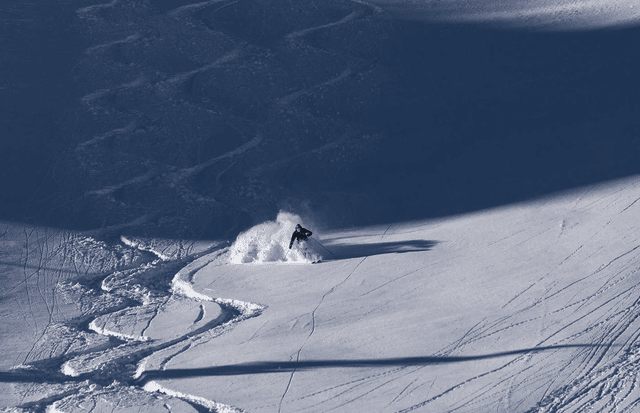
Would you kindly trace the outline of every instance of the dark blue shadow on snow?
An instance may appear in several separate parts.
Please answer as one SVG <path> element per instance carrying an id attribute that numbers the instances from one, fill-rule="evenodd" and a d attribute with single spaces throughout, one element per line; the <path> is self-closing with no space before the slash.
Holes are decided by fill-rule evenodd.
<path id="1" fill-rule="evenodd" d="M 386 132 L 376 166 L 362 172 L 362 182 L 368 174 L 380 204 L 385 206 L 388 218 L 401 217 L 415 219 L 461 213 L 529 199 L 553 192 L 640 173 L 640 103 L 634 91 L 640 87 L 640 55 L 631 56 L 628 52 L 629 42 L 640 35 L 640 27 L 576 32 L 541 33 L 525 30 L 499 30 L 477 26 L 428 24 L 403 22 L 391 38 L 387 63 L 396 77 L 383 88 L 381 102 L 370 122 Z"/>
<path id="2" fill-rule="evenodd" d="M 244 375 L 255 374 L 285 373 L 317 370 L 331 368 L 366 368 L 420 365 L 424 366 L 468 362 L 533 353 L 570 349 L 591 348 L 610 348 L 613 344 L 575 344 L 571 345 L 558 345 L 537 347 L 473 356 L 435 356 L 363 359 L 333 359 L 298 361 L 268 361 L 201 368 L 160 370 L 149 370 L 144 372 L 139 379 L 135 380 L 132 384 L 143 385 L 151 380 L 174 379 L 197 377 Z M 17 382 L 49 383 L 76 382 L 94 379 L 91 374 L 85 374 L 75 377 L 66 376 L 61 373 L 55 373 L 51 374 L 39 371 L 22 370 L 24 371 L 0 372 L 0 382 L 18 383 Z"/>
<path id="3" fill-rule="evenodd" d="M 331 244 L 330 242 L 319 244 L 312 238 L 311 244 L 314 244 L 315 249 L 321 252 L 325 261 L 332 260 L 355 258 L 377 255 L 428 251 L 438 244 L 438 241 L 428 240 L 414 240 L 391 242 L 386 242 L 359 244 Z M 324 248 L 318 246 L 323 244 Z"/>
<path id="4" fill-rule="evenodd" d="M 539 352 L 577 348 L 589 348 L 606 347 L 605 345 L 589 344 L 579 344 L 575 345 L 563 345 L 539 347 L 474 356 L 439 356 L 363 359 L 356 359 L 338 360 L 334 359 L 302 361 L 270 361 L 190 369 L 152 370 L 144 372 L 137 384 L 143 384 L 151 380 L 174 379 L 193 377 L 218 376 L 226 376 L 256 374 L 285 373 L 317 370 L 331 368 L 367 368 L 418 365 L 434 365 L 467 362 Z"/>
<path id="5" fill-rule="evenodd" d="M 254 57 L 268 68 L 262 75 L 276 83 L 263 91 L 264 79 L 247 75 L 207 77 L 201 82 L 211 98 L 229 95 L 211 110 L 196 93 L 201 86 L 177 93 L 174 99 L 118 100 L 102 102 L 112 115 L 91 113 L 80 102 L 87 93 L 109 86 L 114 90 L 139 75 L 122 70 L 120 78 L 105 80 L 116 67 L 150 68 L 148 72 L 189 73 L 190 60 L 179 47 L 138 52 L 138 45 L 120 42 L 90 57 L 106 67 L 98 71 L 85 51 L 103 40 L 80 31 L 76 10 L 86 5 L 80 0 L 60 3 L 0 2 L 7 29 L 0 44 L 0 79 L 0 219 L 72 229 L 115 227 L 149 217 L 130 231 L 155 235 L 208 238 L 240 230 L 272 217 L 282 208 L 323 220 L 326 226 L 365 225 L 444 216 L 525 200 L 568 188 L 639 174 L 640 132 L 640 54 L 633 52 L 640 28 L 543 33 L 526 30 L 498 30 L 482 26 L 412 22 L 389 19 L 354 1 L 310 2 L 311 17 L 278 6 L 278 1 L 231 2 L 221 9 L 214 4 L 193 15 L 246 46 L 246 58 L 226 63 L 226 72 L 245 73 Z M 200 148 L 212 146 L 232 151 L 252 137 L 255 128 L 262 130 L 268 150 L 239 152 L 230 160 L 203 169 L 202 176 L 174 190 L 160 174 L 136 186 L 137 179 L 152 168 L 189 168 L 219 155 L 202 155 Z M 105 140 L 90 169 L 78 168 L 77 144 L 125 127 L 129 123 L 137 125 L 135 135 Z M 221 124 L 198 135 L 195 126 L 186 130 L 171 102 L 185 100 L 203 107 L 198 122 L 208 122 L 211 112 L 222 111 Z M 312 151 L 329 141 L 341 142 L 342 137 L 359 150 L 339 154 L 344 163 L 337 167 Z M 314 90 L 282 112 L 276 90 L 297 91 Z M 322 28 L 299 38 L 303 46 L 290 48 L 283 36 L 314 25 Z M 187 4 L 187 0 L 153 0 L 153 8 L 162 13 Z M 124 182 L 112 198 L 87 195 L 88 191 Z M 154 140 L 153 148 L 133 150 L 140 134 Z M 357 9 L 363 17 L 338 25 L 325 25 L 343 18 Z M 358 143 L 364 135 L 381 136 L 377 146 Z M 108 8 L 97 17 L 117 22 L 118 12 Z M 264 118 L 248 114 L 253 104 L 264 109 Z M 201 197 L 217 201 L 206 208 L 192 200 Z M 174 157 L 192 162 L 174 165 L 164 158 Z M 250 181 L 270 170 L 277 170 L 260 182 Z M 300 17 L 310 18 L 308 27 L 300 27 Z M 224 111 L 233 104 L 247 110 Z M 334 85 L 325 82 L 345 72 Z M 113 33 L 114 38 L 126 38 L 125 31 Z M 270 151 L 282 156 L 269 158 Z"/>

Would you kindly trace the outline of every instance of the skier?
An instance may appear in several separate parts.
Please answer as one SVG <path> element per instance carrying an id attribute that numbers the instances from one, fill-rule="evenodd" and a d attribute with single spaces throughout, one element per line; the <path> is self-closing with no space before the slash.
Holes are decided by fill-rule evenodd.
<path id="1" fill-rule="evenodd" d="M 312 232 L 304 228 L 299 224 L 298 225 L 297 223 L 296 228 L 291 237 L 291 240 L 289 245 L 289 249 L 291 249 L 295 240 L 305 240 L 310 236 L 312 235 Z"/>

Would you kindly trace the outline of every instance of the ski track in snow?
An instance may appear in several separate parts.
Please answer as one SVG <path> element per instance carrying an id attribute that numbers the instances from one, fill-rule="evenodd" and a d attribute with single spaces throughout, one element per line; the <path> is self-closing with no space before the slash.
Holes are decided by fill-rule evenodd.
<path id="1" fill-rule="evenodd" d="M 280 105 L 285 106 L 291 105 L 294 101 L 301 97 L 305 95 L 311 94 L 323 88 L 328 86 L 332 86 L 341 82 L 349 77 L 352 73 L 352 69 L 348 67 L 339 74 L 339 75 L 333 78 L 312 87 L 295 92 L 283 97 L 276 102 Z"/>
<path id="2" fill-rule="evenodd" d="M 197 3 L 189 4 L 179 7 L 169 12 L 168 14 L 173 17 L 177 17 L 183 14 L 186 14 L 206 7 L 223 1 L 225 0 L 210 0 L 206 1 Z"/>
<path id="3" fill-rule="evenodd" d="M 183 112 L 188 128 L 197 112 L 201 119 L 219 115 L 243 136 L 236 146 L 221 151 L 187 160 L 151 156 L 129 174 L 103 174 L 83 191 L 91 202 L 115 203 L 120 206 L 129 206 L 120 196 L 151 186 L 178 192 L 183 200 L 195 201 L 204 208 L 229 209 L 229 201 L 217 196 L 204 196 L 183 183 L 206 174 L 214 173 L 217 189 L 227 185 L 222 177 L 239 164 L 245 163 L 265 149 L 270 152 L 269 122 L 249 120 L 250 128 L 236 127 L 235 114 L 227 112 L 226 102 L 219 108 L 194 102 L 196 85 L 216 73 L 240 71 L 252 66 L 264 64 L 255 60 L 255 52 L 271 54 L 266 49 L 206 23 L 203 16 L 234 5 L 237 1 L 217 0 L 174 3 L 176 7 L 158 13 L 153 3 L 113 0 L 85 6 L 75 11 L 89 41 L 81 65 L 85 65 L 87 71 L 101 74 L 88 80 L 85 95 L 79 99 L 88 114 L 100 118 L 101 122 L 76 145 L 75 153 L 82 170 L 94 174 L 104 160 L 104 151 L 127 147 L 145 139 L 157 140 L 152 135 L 172 113 Z M 360 73 L 359 61 L 348 61 L 331 73 L 315 77 L 311 82 L 277 91 L 265 105 L 269 110 L 288 111 L 306 96 L 340 89 L 344 82 Z M 282 34 L 280 41 L 284 47 L 301 47 L 316 49 L 305 39 L 312 34 L 361 22 L 382 11 L 379 7 L 364 1 L 353 0 L 334 21 L 297 26 Z M 319 151 L 342 151 L 354 137 L 345 133 L 337 141 L 321 143 L 307 155 L 313 155 Z M 164 212 L 149 211 L 149 215 L 128 223 L 127 228 L 143 225 Z M 143 56 L 163 57 L 166 53 L 159 50 L 170 48 L 169 54 L 179 49 L 181 57 L 156 62 Z M 244 172 L 248 175 L 259 176 L 265 168 L 274 167 L 250 161 L 253 166 Z M 233 229 L 240 225 L 240 220 L 231 212 Z M 171 107 L 157 108 L 157 101 L 171 102 Z M 242 196 L 253 196 L 252 188 L 248 194 L 243 188 Z M 117 232 L 125 229 L 113 227 L 106 230 Z M 367 145 L 367 141 L 360 139 L 357 145 Z M 128 60 L 126 64 L 119 62 L 120 56 Z"/>
<path id="4" fill-rule="evenodd" d="M 580 236 L 580 242 L 541 268 L 545 270 L 523 287 L 517 289 L 500 304 L 501 314 L 486 316 L 466 328 L 459 337 L 433 355 L 444 358 L 473 353 L 476 346 L 528 331 L 536 336 L 536 344 L 486 368 L 443 386 L 428 373 L 437 366 L 408 364 L 379 369 L 311 392 L 291 394 L 301 372 L 294 366 L 277 403 L 263 405 L 263 409 L 283 411 L 300 403 L 310 410 L 342 411 L 380 393 L 391 393 L 383 410 L 406 412 L 447 405 L 446 411 L 484 411 L 491 406 L 498 411 L 522 411 L 526 407 L 530 412 L 633 411 L 638 408 L 640 361 L 640 285 L 634 281 L 640 269 L 637 239 L 630 236 L 636 228 L 622 228 L 618 217 L 638 210 L 638 203 L 610 195 L 583 205 L 579 199 L 570 214 L 592 213 L 596 207 L 615 212 Z M 220 336 L 230 334 L 238 323 L 260 315 L 265 307 L 257 304 L 207 296 L 192 288 L 193 275 L 225 256 L 228 250 L 206 243 L 122 237 L 120 245 L 110 245 L 68 232 L 28 228 L 17 231 L 8 226 L 1 233 L 15 232 L 23 242 L 19 264 L 21 276 L 8 291 L 24 291 L 23 310 L 32 317 L 29 326 L 40 333 L 29 350 L 16 363 L 25 374 L 32 371 L 49 378 L 50 384 L 25 387 L 21 407 L 29 409 L 45 405 L 60 411 L 74 403 L 100 403 L 96 397 L 127 394 L 135 400 L 144 400 L 144 393 L 160 394 L 209 411 L 240 411 L 234 407 L 168 387 L 145 375 L 147 370 L 163 371 L 179 357 Z M 462 261 L 466 249 L 402 272 L 360 291 L 359 298 L 388 290 L 382 302 L 350 319 L 356 323 L 430 285 L 428 281 L 407 290 L 390 288 L 432 270 Z M 334 272 L 341 277 L 322 294 L 310 312 L 293 321 L 310 320 L 305 338 L 291 357 L 296 366 L 304 361 L 306 352 L 318 330 L 317 318 L 328 297 L 336 293 L 362 271 L 370 256 L 335 264 Z M 556 238 L 557 218 L 536 225 L 477 247 L 478 254 L 542 244 Z M 180 336 L 157 339 L 147 336 L 173 300 L 193 302 L 190 319 Z M 83 347 L 72 341 L 51 340 L 63 326 L 87 336 L 113 336 L 116 342 Z M 606 231 L 625 241 L 626 248 L 609 249 L 593 244 Z M 407 236 L 403 226 L 389 226 L 369 236 L 376 239 Z M 560 276 L 585 260 L 593 262 L 592 271 L 567 280 Z M 80 325 L 64 305 L 66 296 L 75 297 L 84 309 Z M 259 324 L 247 342 L 280 327 Z M 569 228 L 563 218 L 563 238 L 582 230 L 580 224 Z M 218 318 L 209 315 L 206 304 L 219 305 L 222 312 Z M 72 275 L 81 276 L 82 284 L 68 285 L 64 280 Z M 322 337 L 327 340 L 342 333 L 349 325 Z M 521 396 L 522 388 L 530 389 L 536 400 Z M 129 330 L 119 330 L 122 317 L 135 317 L 121 324 Z M 87 288 L 101 284 L 102 292 Z M 150 286 L 164 280 L 166 287 Z M 496 265 L 489 263 L 484 270 L 491 271 Z M 45 313 L 36 312 L 38 302 Z"/>
<path id="5" fill-rule="evenodd" d="M 328 28 L 347 23 L 358 17 L 362 15 L 362 12 L 354 11 L 342 19 L 338 21 L 331 23 L 305 29 L 291 33 L 285 36 L 286 40 L 291 40 L 300 37 L 302 37 L 321 29 Z"/>
<path id="6" fill-rule="evenodd" d="M 8 293 L 20 293 L 17 303 L 25 327 L 32 333 L 30 348 L 10 361 L 16 372 L 32 370 L 51 381 L 47 384 L 28 383 L 22 391 L 21 408 L 54 412 L 77 409 L 84 401 L 97 406 L 99 396 L 110 396 L 116 403 L 109 408 L 116 410 L 127 396 L 151 405 L 150 394 L 165 393 L 170 399 L 155 406 L 171 411 L 167 406 L 181 400 L 186 407 L 192 406 L 211 411 L 239 411 L 234 407 L 174 390 L 144 378 L 148 362 L 159 356 L 158 371 L 187 351 L 231 331 L 237 323 L 260 315 L 265 306 L 230 299 L 210 297 L 191 289 L 193 275 L 220 255 L 214 249 L 178 241 L 141 240 L 123 237 L 123 245 L 114 246 L 68 232 L 24 227 L 20 238 L 24 245 L 20 258 L 2 265 L 20 268 L 20 282 L 5 287 Z M 477 247 L 498 257 L 507 250 L 525 247 L 558 232 L 556 238 L 565 238 L 581 227 L 569 228 L 570 218 L 611 209 L 619 212 L 582 239 L 583 244 L 575 247 L 534 280 L 504 299 L 499 316 L 484 319 L 463 330 L 458 338 L 435 354 L 443 357 L 475 351 L 476 346 L 521 331 L 536 331 L 538 347 L 587 342 L 594 345 L 574 351 L 568 359 L 553 357 L 564 350 L 532 351 L 512 357 L 489 369 L 440 388 L 440 380 L 423 373 L 434 366 L 404 366 L 382 369 L 295 397 L 295 401 L 313 400 L 307 409 L 319 411 L 345 411 L 376 392 L 389 392 L 385 411 L 428 411 L 440 401 L 449 400 L 448 411 L 522 411 L 521 406 L 533 406 L 529 412 L 637 411 L 640 405 L 638 376 L 640 372 L 640 311 L 639 286 L 632 281 L 640 268 L 637 242 L 612 256 L 592 245 L 624 214 L 638 214 L 637 182 L 595 199 L 589 195 L 594 189 L 581 191 L 559 226 L 555 217 L 530 229 L 526 227 Z M 133 76 L 131 81 L 96 90 L 80 99 L 90 110 L 102 109 L 103 101 L 118 92 L 151 88 L 162 95 L 203 72 L 243 58 L 244 47 L 235 47 L 194 69 L 151 80 L 143 74 Z M 184 335 L 160 342 L 144 338 L 172 296 L 199 303 L 195 318 Z M 169 171 L 164 179 L 178 184 L 212 165 L 255 149 L 263 140 L 260 132 L 236 148 L 192 167 Z M 359 298 L 386 291 L 437 266 L 468 259 L 463 253 L 409 269 L 361 292 Z M 132 327 L 141 333 L 136 336 L 108 330 L 95 324 L 98 318 L 118 327 L 108 316 L 119 316 L 148 306 L 151 315 Z M 344 278 L 325 293 L 310 314 L 309 333 L 292 358 L 300 363 L 312 336 L 316 333 L 316 316 L 326 298 L 344 285 L 367 259 L 366 255 L 350 271 L 343 267 Z M 349 65 L 332 78 L 281 97 L 274 104 L 287 107 L 303 96 L 340 84 L 356 71 Z M 135 132 L 136 121 L 124 121 L 78 145 L 76 151 L 89 151 L 97 144 Z M 577 262 L 606 258 L 596 270 L 566 284 L 557 276 Z M 121 188 L 158 178 L 160 170 L 152 169 L 142 175 L 91 191 L 86 195 L 107 196 Z M 316 31 L 349 23 L 364 15 L 355 10 L 338 21 L 289 33 L 282 40 L 295 42 Z M 166 13 L 172 18 L 189 21 L 197 11 L 220 2 L 222 8 L 235 3 L 213 0 L 184 5 Z M 113 46 L 141 42 L 145 33 L 137 33 L 120 40 L 100 42 L 86 49 L 87 55 L 97 55 Z M 90 21 L 99 19 L 97 13 L 123 4 L 118 0 L 77 9 L 79 18 Z M 280 412 L 293 397 L 289 392 L 299 370 L 293 370 L 276 406 Z M 216 303 L 226 315 L 203 324 L 208 315 L 202 303 Z M 406 225 L 387 226 L 380 239 L 412 230 Z M 149 286 L 161 274 L 169 286 L 163 294 Z M 519 387 L 534 390 L 537 400 L 515 398 Z M 15 235 L 10 223 L 0 227 L 0 240 Z M 380 304 L 382 308 L 411 293 L 397 293 Z M 79 312 L 74 313 L 64 295 L 78 299 Z M 580 289 L 590 282 L 600 286 L 583 295 Z M 360 0 L 351 0 L 381 13 L 383 9 Z M 67 338 L 65 328 L 88 342 Z M 551 317 L 570 319 L 565 323 L 544 321 Z M 376 312 L 377 308 L 359 315 L 359 321 Z M 96 279 L 104 280 L 102 292 L 96 289 Z M 563 12 L 575 11 L 576 5 L 568 5 Z M 81 279 L 74 285 L 66 284 L 70 278 Z M 504 13 L 489 18 L 512 18 Z M 264 323 L 248 340 L 258 336 Z M 562 364 L 547 366 L 562 359 Z"/>
<path id="7" fill-rule="evenodd" d="M 446 411 L 484 411 L 482 402 L 498 399 L 497 411 L 521 411 L 525 401 L 513 399 L 514 392 L 522 385 L 544 390 L 534 408 L 526 411 L 546 411 L 581 412 L 590 409 L 597 411 L 635 411 L 640 403 L 637 393 L 640 389 L 637 378 L 640 368 L 637 361 L 640 348 L 636 343 L 640 336 L 638 285 L 633 282 L 628 288 L 616 289 L 620 283 L 629 281 L 640 269 L 637 253 L 638 246 L 634 246 L 610 258 L 591 273 L 566 285 L 556 281 L 542 291 L 542 297 L 509 316 L 499 318 L 489 323 L 484 320 L 472 327 L 449 349 L 443 350 L 444 355 L 478 342 L 539 321 L 549 315 L 564 314 L 574 320 L 558 329 L 542 328 L 537 346 L 585 341 L 591 343 L 560 364 L 552 368 L 557 374 L 531 374 L 539 367 L 529 361 L 534 357 L 542 365 L 561 349 L 539 353 L 532 347 L 531 352 L 513 359 L 494 369 L 468 379 L 412 406 L 397 411 L 411 411 L 423 409 L 475 382 L 481 382 L 489 376 L 497 376 L 491 385 L 484 386 L 450 406 Z M 554 273 L 563 272 L 562 268 L 584 258 L 577 256 L 585 246 L 583 243 L 536 282 L 531 284 L 508 300 L 503 308 L 514 304 L 518 299 Z M 549 300 L 566 301 L 549 314 L 545 309 L 540 316 L 520 318 L 520 314 L 530 316 L 530 310 L 542 305 L 546 307 Z M 573 299 L 586 281 L 597 287 L 593 292 L 577 300 Z M 394 402 L 411 388 L 417 389 L 428 383 L 416 384 L 419 378 L 413 378 L 390 403 Z M 583 211 L 598 203 L 604 203 L 607 209 L 617 204 L 608 195 L 588 205 Z M 522 238 L 518 245 L 523 245 L 548 232 L 550 227 Z M 587 240 L 596 239 L 596 235 L 611 225 L 614 220 L 607 220 Z M 369 391 L 363 392 L 334 408 L 340 409 L 366 395 Z M 602 276 L 603 271 L 609 272 L 600 284 L 589 281 Z M 360 387 L 360 383 L 342 391 L 341 396 Z M 517 373 L 510 373 L 517 364 L 528 363 L 526 368 L 516 369 Z M 618 293 L 602 300 L 603 295 L 615 288 Z M 390 379 L 373 387 L 373 391 L 393 381 Z M 627 211 L 634 202 L 624 207 L 620 213 Z M 290 386 L 294 371 L 287 386 L 287 391 Z M 425 367 L 417 367 L 411 374 Z M 569 330 L 578 330 L 567 336 Z M 594 318 L 594 312 L 600 315 Z"/>
<path id="8" fill-rule="evenodd" d="M 154 322 L 172 295 L 199 302 L 204 296 L 190 297 L 188 283 L 177 275 L 173 284 L 184 284 L 171 294 L 167 285 L 166 293 L 158 295 L 144 285 L 146 279 L 154 283 L 158 282 L 156 277 L 164 272 L 172 273 L 175 267 L 189 269 L 188 263 L 203 258 L 205 263 L 195 267 L 195 271 L 220 255 L 215 244 L 122 238 L 123 246 L 112 246 L 68 232 L 25 227 L 21 229 L 24 247 L 21 253 L 22 280 L 8 287 L 8 292 L 24 291 L 24 300 L 28 310 L 22 314 L 32 314 L 32 320 L 26 320 L 39 335 L 33 338 L 31 349 L 13 363 L 26 371 L 39 371 L 41 376 L 50 378 L 50 386 L 62 388 L 55 397 L 51 395 L 35 399 L 40 392 L 34 386 L 24 389 L 21 406 L 27 409 L 47 407 L 48 411 L 66 411 L 59 406 L 67 406 L 73 400 L 85 400 L 104 393 L 103 388 L 110 382 L 119 383 L 117 392 L 127 391 L 127 387 L 136 384 L 136 378 L 144 375 L 144 360 L 155 352 L 192 344 L 200 340 L 206 340 L 211 331 L 222 328 L 221 332 L 228 331 L 237 322 L 260 314 L 262 306 L 226 299 L 206 298 L 222 307 L 222 313 L 218 318 L 207 321 L 205 307 L 200 303 L 192 327 L 183 336 L 168 340 L 150 340 L 144 334 Z M 78 345 L 72 342 L 51 340 L 61 328 L 75 330 L 77 322 L 59 307 L 59 293 L 70 295 L 79 307 L 89 307 L 88 312 L 80 316 L 88 326 L 85 333 L 116 337 L 119 341 L 105 349 L 103 345 L 87 349 L 76 355 L 71 350 Z M 92 268 L 100 272 L 119 269 L 107 276 L 109 288 L 101 294 L 105 298 L 124 293 L 126 299 L 139 301 L 140 305 L 113 312 L 108 306 L 104 311 L 99 308 L 100 295 L 93 290 L 66 283 L 64 278 L 73 277 L 89 285 L 96 285 Z M 215 411 L 236 412 L 232 407 L 170 390 L 149 382 L 144 388 L 165 393 L 174 398 Z M 107 328 L 120 314 L 148 309 L 151 316 L 129 325 L 142 332 L 139 336 L 119 332 L 117 323 Z M 3 227 L 3 239 L 18 232 L 9 224 Z M 154 260 L 142 259 L 143 255 L 136 251 L 154 253 L 158 258 Z M 97 383 L 92 390 L 86 390 L 86 381 Z M 135 374 L 129 365 L 140 362 Z M 36 307 L 44 309 L 46 317 L 42 317 Z M 68 306 L 70 300 L 62 299 Z"/>
<path id="9" fill-rule="evenodd" d="M 638 389 L 636 377 L 640 368 L 628 360 L 634 360 L 638 351 L 634 343 L 639 336 L 637 323 L 638 315 L 637 284 L 633 285 L 587 312 L 587 307 L 612 288 L 637 273 L 640 263 L 635 252 L 640 246 L 636 246 L 615 257 L 592 273 L 568 285 L 555 289 L 549 289 L 539 300 L 517 312 L 513 316 L 501 319 L 490 325 L 480 334 L 466 333 L 461 340 L 462 344 L 466 345 L 513 328 L 535 322 L 540 317 L 528 318 L 514 323 L 513 317 L 547 301 L 567 293 L 616 263 L 620 264 L 621 269 L 612 273 L 595 292 L 577 301 L 570 300 L 553 313 L 565 313 L 572 309 L 574 313 L 583 312 L 578 318 L 542 339 L 539 345 L 546 343 L 566 329 L 591 317 L 590 313 L 597 311 L 608 315 L 598 323 L 565 338 L 561 341 L 570 342 L 595 331 L 600 327 L 609 326 L 598 338 L 587 340 L 594 344 L 593 348 L 586 348 L 558 369 L 560 373 L 576 362 L 582 368 L 572 377 L 579 377 L 578 383 L 570 383 L 550 394 L 546 392 L 535 411 L 583 411 L 598 404 L 598 400 L 611 400 L 599 407 L 608 411 L 630 411 L 639 404 L 637 399 L 627 406 L 622 408 L 633 391 Z M 584 246 L 580 246 L 563 261 L 556 265 L 542 280 L 558 270 L 560 266 L 570 261 Z M 511 305 L 522 295 L 534 287 L 534 283 L 510 299 L 504 307 Z M 432 398 L 403 411 L 410 411 L 427 405 L 436 399 Z M 606 358 L 610 360 L 623 359 L 622 363 L 602 363 Z M 513 385 L 515 376 L 508 376 L 509 388 Z M 613 221 L 608 221 L 591 238 L 608 226 Z M 636 201 L 624 208 L 620 213 L 627 211 Z M 470 402 L 460 403 L 459 408 L 468 406 Z M 523 243 L 532 240 L 535 236 L 526 238 Z M 598 395 L 595 402 L 592 397 L 596 391 Z M 627 256 L 631 256 L 623 263 L 618 263 Z M 555 382 L 555 378 L 548 385 L 549 389 Z M 618 343 L 623 336 L 627 336 L 622 343 Z M 625 377 L 635 377 L 630 382 Z M 629 302 L 629 306 L 624 306 L 624 301 Z M 630 384 L 631 388 L 623 389 Z M 601 199 L 593 203 L 604 201 Z"/>
<path id="10" fill-rule="evenodd" d="M 304 342 L 300 348 L 295 355 L 295 360 L 297 364 L 300 360 L 300 356 L 305 346 L 313 334 L 315 330 L 315 315 L 317 311 L 320 307 L 325 298 L 346 282 L 353 274 L 361 264 L 365 261 L 367 257 L 365 257 L 359 261 L 352 271 L 347 275 L 345 279 L 331 288 L 328 292 L 323 295 L 315 308 L 311 314 L 311 328 L 309 333 Z M 278 412 L 280 412 L 282 408 L 282 405 L 291 385 L 291 383 L 296 372 L 296 368 L 291 373 L 289 380 L 280 401 L 278 408 Z"/>

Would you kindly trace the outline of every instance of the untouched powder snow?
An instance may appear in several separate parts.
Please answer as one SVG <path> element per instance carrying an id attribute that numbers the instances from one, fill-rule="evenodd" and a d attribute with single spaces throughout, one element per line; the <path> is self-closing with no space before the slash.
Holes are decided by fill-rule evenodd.
<path id="1" fill-rule="evenodd" d="M 443 219 L 325 232 L 319 240 L 330 252 L 326 260 L 313 265 L 302 259 L 286 260 L 276 252 L 288 238 L 299 218 L 286 212 L 241 234 L 230 247 L 196 251 L 179 259 L 146 261 L 136 257 L 136 250 L 101 244 L 68 234 L 43 262 L 53 263 L 63 250 L 75 257 L 128 257 L 122 261 L 101 260 L 109 271 L 68 281 L 60 277 L 51 283 L 58 308 L 78 308 L 43 328 L 36 343 L 12 341 L 7 331 L 1 336 L 3 347 L 18 361 L 2 373 L 1 408 L 17 411 L 107 411 L 396 412 L 422 411 L 429 412 L 633 412 L 640 408 L 640 304 L 640 231 L 640 177 L 632 178 L 584 188 L 529 202 Z M 1 310 L 41 321 L 43 308 L 32 294 L 42 282 L 20 287 L 22 273 L 17 273 L 13 289 L 28 288 L 31 306 L 13 306 L 10 299 L 0 301 Z M 163 251 L 178 251 L 182 242 L 146 240 L 140 248 L 162 244 Z M 6 225 L 4 242 L 9 252 L 20 230 Z M 84 253 L 77 245 L 90 247 Z"/>

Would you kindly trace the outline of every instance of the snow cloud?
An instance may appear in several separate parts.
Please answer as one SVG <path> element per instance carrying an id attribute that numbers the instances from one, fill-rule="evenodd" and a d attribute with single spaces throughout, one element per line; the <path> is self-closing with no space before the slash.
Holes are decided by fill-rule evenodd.
<path id="1" fill-rule="evenodd" d="M 309 263 L 317 261 L 323 258 L 307 243 L 295 243 L 293 249 L 289 249 L 290 238 L 297 224 L 303 225 L 301 218 L 297 215 L 281 211 L 277 216 L 276 221 L 268 221 L 255 226 L 240 234 L 230 248 L 229 255 L 230 262 L 235 264 L 280 262 Z"/>

